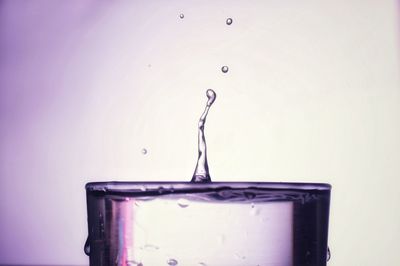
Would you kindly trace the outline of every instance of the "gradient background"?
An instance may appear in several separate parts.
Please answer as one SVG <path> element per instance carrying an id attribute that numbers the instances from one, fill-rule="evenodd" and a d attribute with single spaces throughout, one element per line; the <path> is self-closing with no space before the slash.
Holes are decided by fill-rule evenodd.
<path id="1" fill-rule="evenodd" d="M 361 265 L 366 266 L 396 266 L 400 264 L 399 244 L 400 234 L 400 73 L 400 6 L 397 0 L 353 0 L 173 1 L 0 1 L 0 263 L 31 264 L 88 264 L 82 249 L 87 234 L 84 183 L 91 181 L 120 180 L 167 180 L 188 181 L 193 173 L 196 158 L 197 122 L 206 102 L 205 89 L 212 88 L 219 94 L 207 121 L 206 132 L 209 148 L 209 163 L 213 181 L 292 181 L 327 182 L 333 185 L 330 227 L 331 266 Z M 228 65 L 231 69 L 226 75 L 220 71 L 221 65 Z M 231 27 L 224 24 L 227 17 L 234 18 Z M 148 149 L 148 155 L 141 154 L 142 147 Z M 185 14 L 185 19 L 178 19 L 181 12 Z"/>

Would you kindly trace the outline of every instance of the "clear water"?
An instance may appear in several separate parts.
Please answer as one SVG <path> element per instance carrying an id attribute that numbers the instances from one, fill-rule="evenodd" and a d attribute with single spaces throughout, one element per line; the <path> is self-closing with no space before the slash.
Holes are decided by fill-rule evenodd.
<path id="1" fill-rule="evenodd" d="M 249 265 L 270 266 L 326 266 L 327 254 L 327 238 L 330 186 L 322 184 L 248 183 L 221 183 L 217 182 L 203 183 L 117 183 L 112 183 L 92 183 L 87 185 L 87 193 L 89 237 L 86 249 L 90 252 L 90 266 L 117 265 L 141 265 L 145 266 L 172 265 L 192 265 L 245 266 Z"/>

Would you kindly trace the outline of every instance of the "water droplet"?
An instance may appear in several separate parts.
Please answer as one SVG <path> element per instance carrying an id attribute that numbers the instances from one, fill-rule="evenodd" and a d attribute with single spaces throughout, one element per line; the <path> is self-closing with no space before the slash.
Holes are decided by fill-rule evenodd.
<path id="1" fill-rule="evenodd" d="M 129 201 L 131 199 L 129 197 L 125 197 L 125 201 Z"/>
<path id="2" fill-rule="evenodd" d="M 89 236 L 88 236 L 84 246 L 84 251 L 87 256 L 91 255 L 90 254 L 90 243 Z"/>
<path id="3" fill-rule="evenodd" d="M 145 155 L 148 153 L 147 149 L 143 148 L 141 151 L 142 154 Z"/>
<path id="4" fill-rule="evenodd" d="M 184 14 L 182 13 L 178 16 L 182 19 L 184 18 Z"/>
<path id="5" fill-rule="evenodd" d="M 167 260 L 167 264 L 171 266 L 174 266 L 178 264 L 178 261 L 172 258 Z"/>
<path id="6" fill-rule="evenodd" d="M 245 191 L 244 193 L 243 193 L 246 198 L 250 200 L 255 198 L 256 196 L 256 194 L 252 192 Z"/>
<path id="7" fill-rule="evenodd" d="M 226 20 L 226 24 L 229 25 L 231 25 L 233 21 L 232 18 L 227 18 Z"/>
<path id="8" fill-rule="evenodd" d="M 141 248 L 142 250 L 151 251 L 155 251 L 159 250 L 159 247 L 155 245 L 149 244 L 147 244 L 142 247 Z"/>
<path id="9" fill-rule="evenodd" d="M 216 94 L 212 89 L 208 89 L 206 92 L 206 95 L 208 99 L 207 104 L 207 106 L 211 106 L 214 102 L 216 98 Z"/>
<path id="10" fill-rule="evenodd" d="M 222 66 L 221 70 L 223 73 L 227 73 L 229 70 L 228 66 Z"/>
<path id="11" fill-rule="evenodd" d="M 164 187 L 160 186 L 158 189 L 158 193 L 160 194 L 164 193 L 165 189 L 164 191 Z"/>
<path id="12" fill-rule="evenodd" d="M 329 247 L 328 246 L 327 253 L 327 261 L 329 261 L 331 257 L 331 252 Z"/>
<path id="13" fill-rule="evenodd" d="M 182 198 L 180 199 L 179 199 L 177 203 L 179 207 L 184 208 L 188 207 L 190 203 L 189 201 L 183 198 Z"/>
<path id="14" fill-rule="evenodd" d="M 242 259 L 242 260 L 246 259 L 246 256 L 240 255 L 239 253 L 235 253 L 234 255 L 236 259 Z"/>
<path id="15" fill-rule="evenodd" d="M 207 266 L 207 264 L 203 262 L 199 262 L 198 265 L 201 266 Z"/>
<path id="16" fill-rule="evenodd" d="M 128 260 L 125 262 L 129 265 L 127 266 L 133 265 L 138 266 L 142 266 L 144 265 L 140 262 L 133 260 Z"/>
<path id="17" fill-rule="evenodd" d="M 259 215 L 260 213 L 260 209 L 256 207 L 255 206 L 253 203 L 250 211 L 250 215 L 255 216 Z"/>

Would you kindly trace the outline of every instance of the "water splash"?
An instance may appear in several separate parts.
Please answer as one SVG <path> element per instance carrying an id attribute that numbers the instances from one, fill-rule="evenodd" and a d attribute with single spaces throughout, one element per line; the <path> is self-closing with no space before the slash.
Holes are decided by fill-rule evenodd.
<path id="1" fill-rule="evenodd" d="M 208 100 L 205 109 L 200 118 L 198 125 L 198 159 L 194 173 L 191 182 L 211 182 L 211 178 L 209 174 L 209 170 L 207 161 L 206 146 L 206 142 L 204 132 L 204 127 L 209 109 L 214 102 L 216 98 L 216 94 L 213 90 L 209 89 L 206 92 Z"/>

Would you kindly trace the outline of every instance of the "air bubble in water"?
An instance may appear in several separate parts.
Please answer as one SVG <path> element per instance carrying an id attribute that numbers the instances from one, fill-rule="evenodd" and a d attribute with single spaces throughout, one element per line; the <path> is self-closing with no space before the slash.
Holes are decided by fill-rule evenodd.
<path id="1" fill-rule="evenodd" d="M 235 253 L 234 255 L 236 259 L 242 259 L 242 260 L 246 259 L 246 256 L 240 255 L 239 253 Z"/>
<path id="2" fill-rule="evenodd" d="M 147 244 L 142 247 L 140 248 L 147 251 L 156 251 L 160 248 L 158 246 L 150 244 Z"/>
<path id="3" fill-rule="evenodd" d="M 126 261 L 128 265 L 131 265 L 142 266 L 144 265 L 140 262 L 138 262 L 133 260 L 131 261 Z"/>
<path id="4" fill-rule="evenodd" d="M 142 154 L 145 155 L 148 153 L 147 149 L 143 148 L 141 151 Z"/>
<path id="5" fill-rule="evenodd" d="M 178 264 L 178 261 L 172 258 L 167 260 L 167 264 L 171 266 L 174 266 Z"/>
<path id="6" fill-rule="evenodd" d="M 180 199 L 179 199 L 177 203 L 179 207 L 184 208 L 188 207 L 190 203 L 189 202 L 188 200 L 182 198 Z"/>
<path id="7" fill-rule="evenodd" d="M 260 211 L 260 209 L 255 207 L 254 205 L 253 205 L 250 211 L 250 215 L 255 216 L 259 215 Z"/>
<path id="8" fill-rule="evenodd" d="M 226 24 L 229 25 L 231 25 L 233 21 L 232 18 L 227 18 L 226 20 Z"/>
<path id="9" fill-rule="evenodd" d="M 223 73 L 227 73 L 229 70 L 228 66 L 222 66 L 221 70 Z"/>
<path id="10" fill-rule="evenodd" d="M 184 18 L 184 14 L 182 13 L 178 16 L 182 19 Z"/>

